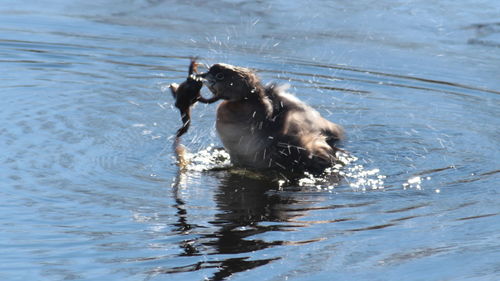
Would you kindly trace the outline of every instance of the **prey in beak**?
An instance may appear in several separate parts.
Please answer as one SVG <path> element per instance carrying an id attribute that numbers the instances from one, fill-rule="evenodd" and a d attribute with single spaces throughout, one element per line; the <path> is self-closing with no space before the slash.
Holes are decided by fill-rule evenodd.
<path id="1" fill-rule="evenodd" d="M 211 100 L 215 100 L 216 96 L 217 96 L 214 87 L 216 80 L 213 75 L 210 71 L 207 71 L 207 72 L 199 74 L 196 75 L 196 79 L 197 79 L 203 83 L 203 85 L 204 85 L 209 88 L 209 89 L 214 95 L 213 97 L 209 99 L 204 99 L 202 96 L 202 100 L 201 98 L 200 102 L 210 103 L 212 102 L 205 102 Z"/>
<path id="2" fill-rule="evenodd" d="M 189 66 L 188 76 L 186 80 L 180 84 L 172 83 L 169 87 L 175 100 L 175 106 L 179 109 L 183 123 L 181 128 L 177 130 L 176 137 L 178 138 L 187 132 L 191 121 L 190 113 L 192 105 L 199 101 L 203 103 L 213 103 L 219 99 L 214 97 L 213 98 L 207 99 L 201 96 L 200 91 L 203 85 L 203 80 L 207 73 L 197 74 L 197 63 L 193 58 Z"/>

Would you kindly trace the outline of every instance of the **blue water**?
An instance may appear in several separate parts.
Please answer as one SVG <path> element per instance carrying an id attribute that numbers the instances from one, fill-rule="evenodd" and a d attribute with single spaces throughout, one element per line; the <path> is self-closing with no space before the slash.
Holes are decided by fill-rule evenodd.
<path id="1" fill-rule="evenodd" d="M 0 280 L 480 280 L 500 280 L 500 109 L 500 6 L 496 0 L 474 1 L 275 1 L 265 2 L 243 1 L 8 1 L 0 5 L 0 217 Z M 193 165 L 179 171 L 172 148 L 173 136 L 181 124 L 167 85 L 184 80 L 190 56 L 198 56 L 203 64 L 222 62 L 254 68 L 265 82 L 289 83 L 291 92 L 346 129 L 347 138 L 342 147 L 351 153 L 349 164 L 340 169 L 341 180 L 304 178 L 300 183 L 283 183 L 258 173 L 225 167 L 213 148 L 221 146 L 214 128 L 215 105 L 197 105 L 193 110 L 192 128 L 181 140 L 191 154 Z"/>

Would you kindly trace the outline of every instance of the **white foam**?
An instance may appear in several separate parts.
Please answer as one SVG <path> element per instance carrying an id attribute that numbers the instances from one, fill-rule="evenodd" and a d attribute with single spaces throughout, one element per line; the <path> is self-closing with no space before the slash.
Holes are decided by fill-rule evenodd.
<path id="1" fill-rule="evenodd" d="M 308 186 L 315 187 L 318 189 L 332 191 L 335 187 L 339 185 L 339 182 L 331 182 L 332 176 L 336 175 L 340 176 L 340 184 L 346 182 L 355 191 L 362 191 L 384 189 L 384 180 L 387 176 L 380 174 L 379 168 L 367 169 L 362 165 L 358 163 L 358 158 L 350 154 L 343 152 L 337 152 L 336 156 L 340 163 L 336 164 L 329 168 L 327 168 L 323 174 L 319 176 L 314 176 L 308 173 L 305 173 L 305 177 L 299 180 L 299 186 Z"/>
<path id="2" fill-rule="evenodd" d="M 379 168 L 367 169 L 362 165 L 358 163 L 358 158 L 350 154 L 343 152 L 337 152 L 336 156 L 339 162 L 328 168 L 320 175 L 314 175 L 305 171 L 304 176 L 297 180 L 296 184 L 301 187 L 310 187 L 316 190 L 332 191 L 338 186 L 345 183 L 355 191 L 379 190 L 384 188 L 385 175 L 381 174 Z M 185 157 L 188 163 L 187 170 L 200 172 L 216 169 L 223 169 L 231 167 L 230 156 L 223 148 L 215 148 L 212 143 L 208 147 L 195 153 L 186 152 Z M 288 179 L 278 179 L 279 190 L 291 184 Z"/>
<path id="3" fill-rule="evenodd" d="M 213 144 L 210 144 L 208 147 L 202 150 L 195 153 L 186 152 L 185 158 L 188 162 L 187 169 L 193 171 L 206 171 L 218 168 L 226 168 L 231 166 L 230 157 L 228 153 L 223 149 L 219 148 L 215 148 Z"/>

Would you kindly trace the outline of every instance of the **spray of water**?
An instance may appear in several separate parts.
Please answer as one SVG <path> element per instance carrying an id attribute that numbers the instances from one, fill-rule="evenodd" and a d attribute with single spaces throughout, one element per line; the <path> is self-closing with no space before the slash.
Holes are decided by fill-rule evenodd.
<path id="1" fill-rule="evenodd" d="M 284 175 L 278 174 L 271 179 L 278 182 L 279 189 L 286 189 L 290 187 L 298 187 L 302 190 L 306 189 L 308 190 L 327 191 L 332 192 L 335 188 L 347 185 L 354 191 L 359 191 L 363 192 L 371 190 L 379 190 L 384 188 L 384 180 L 386 176 L 382 175 L 379 169 L 366 169 L 363 165 L 359 164 L 358 158 L 346 152 L 338 152 L 336 155 L 339 162 L 325 170 L 322 174 L 316 175 L 306 172 L 297 178 L 293 179 Z M 193 172 L 198 172 L 224 170 L 235 170 L 231 163 L 229 155 L 225 149 L 215 147 L 212 143 L 206 148 L 194 153 L 185 151 L 184 157 L 185 161 L 185 170 Z"/>

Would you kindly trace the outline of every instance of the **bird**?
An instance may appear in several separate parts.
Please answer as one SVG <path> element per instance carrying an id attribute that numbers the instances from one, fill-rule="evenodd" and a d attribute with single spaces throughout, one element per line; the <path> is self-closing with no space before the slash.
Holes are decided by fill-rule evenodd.
<path id="1" fill-rule="evenodd" d="M 275 84 L 263 85 L 260 79 L 254 71 L 248 68 L 222 63 L 218 63 L 211 66 L 207 72 L 198 74 L 213 95 L 211 101 L 222 100 L 216 111 L 216 129 L 223 145 L 228 152 L 233 164 L 237 166 L 259 169 L 273 169 L 283 172 L 304 172 L 321 173 L 324 169 L 333 165 L 337 160 L 335 154 L 340 149 L 335 146 L 344 138 L 344 131 L 342 127 L 322 117 L 317 111 L 286 91 L 286 87 Z"/>

